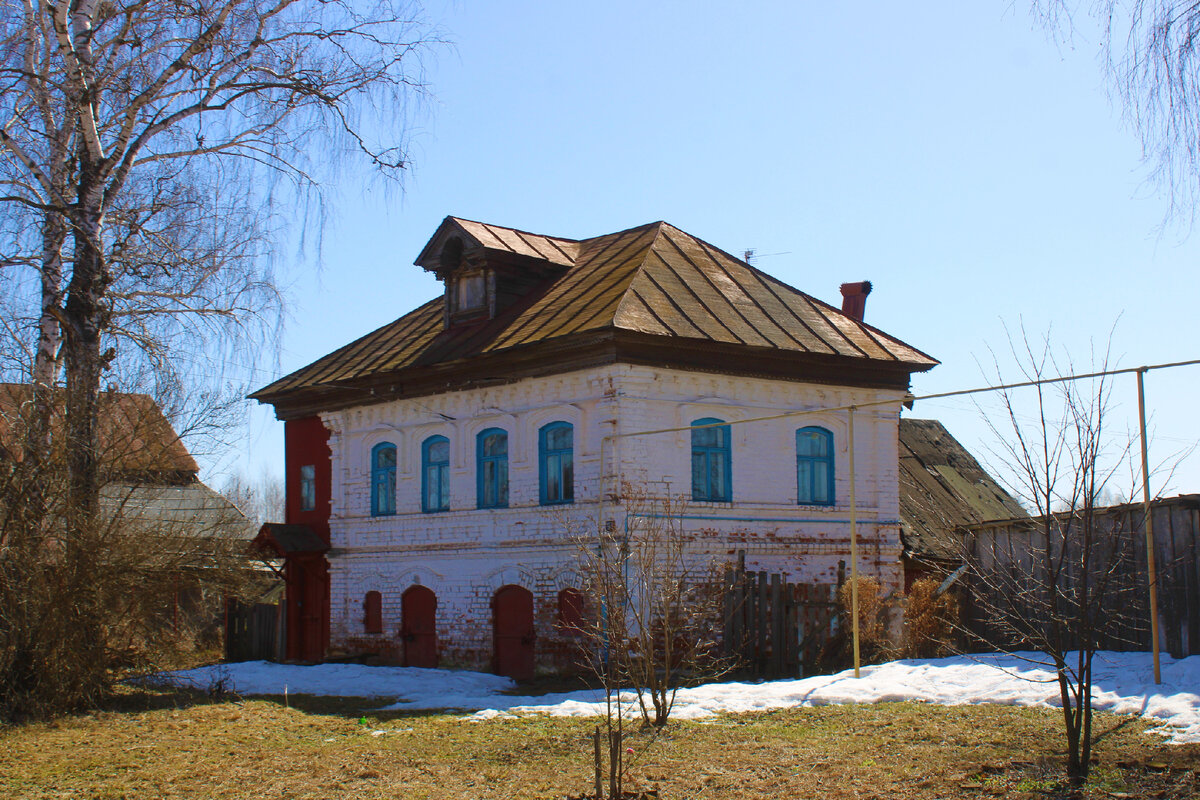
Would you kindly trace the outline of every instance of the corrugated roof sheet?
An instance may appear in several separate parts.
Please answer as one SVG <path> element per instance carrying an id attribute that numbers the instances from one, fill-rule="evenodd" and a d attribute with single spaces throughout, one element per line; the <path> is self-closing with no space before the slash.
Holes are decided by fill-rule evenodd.
<path id="1" fill-rule="evenodd" d="M 938 363 L 928 355 L 777 280 L 713 246 L 662 221 L 580 241 L 538 235 L 450 217 L 442 225 L 455 224 L 485 247 L 543 259 L 569 268 L 547 281 L 522 302 L 500 312 L 495 319 L 443 329 L 443 297 L 437 298 L 381 328 L 254 393 L 262 401 L 279 394 L 391 372 L 412 366 L 445 363 L 582 333 L 615 330 L 908 365 L 915 372 Z"/>
<path id="2" fill-rule="evenodd" d="M 961 529 L 965 526 L 992 520 L 1026 517 L 1026 512 L 979 464 L 938 420 L 901 418 L 899 428 L 900 506 L 902 540 L 905 552 L 920 558 L 961 560 Z"/>

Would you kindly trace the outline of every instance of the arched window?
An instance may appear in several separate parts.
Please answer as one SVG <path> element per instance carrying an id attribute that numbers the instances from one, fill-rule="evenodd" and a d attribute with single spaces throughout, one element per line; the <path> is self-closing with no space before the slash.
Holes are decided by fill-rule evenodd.
<path id="1" fill-rule="evenodd" d="M 380 592 L 372 590 L 366 593 L 363 604 L 364 610 L 364 632 L 370 634 L 378 634 L 383 632 L 382 613 L 382 597 Z"/>
<path id="2" fill-rule="evenodd" d="M 539 431 L 540 501 L 542 505 L 569 503 L 573 501 L 573 427 L 570 423 L 558 421 L 545 425 Z"/>
<path id="3" fill-rule="evenodd" d="M 807 505 L 834 505 L 834 470 L 832 433 L 824 428 L 816 427 L 805 427 L 797 431 L 796 436 L 798 495 L 798 504 Z"/>
<path id="4" fill-rule="evenodd" d="M 452 237 L 446 241 L 442 249 L 439 260 L 439 265 L 440 271 L 448 273 L 458 268 L 461 263 L 464 249 L 464 245 L 462 239 L 457 237 Z"/>
<path id="5" fill-rule="evenodd" d="M 702 418 L 692 422 L 692 499 L 698 501 L 731 502 L 731 438 L 730 427 L 717 418 Z"/>
<path id="6" fill-rule="evenodd" d="M 431 436 L 422 443 L 422 511 L 427 512 L 449 511 L 449 440 L 443 436 Z"/>
<path id="7" fill-rule="evenodd" d="M 396 477 L 397 451 L 395 445 L 388 442 L 376 444 L 371 453 L 372 485 L 371 494 L 371 513 L 375 516 L 396 514 L 395 496 L 396 492 Z"/>
<path id="8" fill-rule="evenodd" d="M 490 428 L 479 433 L 477 437 L 477 507 L 482 508 L 506 508 L 508 504 L 508 437 L 506 431 L 498 428 Z"/>

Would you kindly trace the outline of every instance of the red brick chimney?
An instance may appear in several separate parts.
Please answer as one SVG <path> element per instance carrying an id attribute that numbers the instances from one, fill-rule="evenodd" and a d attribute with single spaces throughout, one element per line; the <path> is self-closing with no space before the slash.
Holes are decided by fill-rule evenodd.
<path id="1" fill-rule="evenodd" d="M 873 287 L 869 281 L 840 284 L 840 291 L 843 296 L 842 313 L 858 321 L 863 321 L 864 317 L 866 299 Z"/>

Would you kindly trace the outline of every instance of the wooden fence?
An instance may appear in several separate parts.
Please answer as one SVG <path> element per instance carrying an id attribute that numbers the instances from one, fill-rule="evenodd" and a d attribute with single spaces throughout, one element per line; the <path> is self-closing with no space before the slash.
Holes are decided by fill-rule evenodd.
<path id="1" fill-rule="evenodd" d="M 226 614 L 225 660 L 232 662 L 256 660 L 284 660 L 284 626 L 283 622 L 284 604 L 245 604 L 229 599 Z"/>
<path id="2" fill-rule="evenodd" d="M 723 639 L 724 655 L 736 663 L 733 674 L 740 678 L 778 678 L 797 677 L 815 670 L 822 654 L 837 628 L 836 584 L 799 584 L 786 581 L 781 574 L 745 570 L 745 551 L 738 551 L 738 566 L 728 568 L 724 578 Z"/>
<path id="3" fill-rule="evenodd" d="M 969 552 L 979 574 L 972 581 L 964 612 L 969 626 L 983 639 L 999 647 L 1023 646 L 1015 626 L 1005 623 L 1004 615 L 1026 620 L 1045 619 L 1047 613 L 1042 586 L 1045 539 L 1036 520 L 982 524 L 971 529 Z M 1151 642 L 1146 541 L 1142 506 L 1134 504 L 1106 508 L 1098 511 L 1097 533 L 1088 572 L 1093 604 L 1100 605 L 1097 642 L 1100 649 L 1123 650 L 1150 650 Z M 1200 654 L 1200 496 L 1188 495 L 1156 501 L 1152 506 L 1157 585 L 1160 648 L 1176 658 Z M 1082 565 L 1078 541 L 1068 536 L 1064 578 L 1069 604 L 1080 596 Z M 1072 631 L 1065 646 L 1073 650 L 1079 643 Z M 1104 586 L 1103 596 L 1095 596 L 1095 587 Z"/>

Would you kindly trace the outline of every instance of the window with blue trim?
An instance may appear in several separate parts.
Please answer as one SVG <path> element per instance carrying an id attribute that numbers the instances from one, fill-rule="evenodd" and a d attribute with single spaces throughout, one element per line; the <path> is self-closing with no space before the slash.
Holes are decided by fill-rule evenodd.
<path id="1" fill-rule="evenodd" d="M 797 431 L 796 436 L 798 495 L 798 504 L 807 505 L 834 505 L 834 478 L 833 437 L 831 431 L 818 427 L 806 427 Z"/>
<path id="2" fill-rule="evenodd" d="M 480 432 L 477 437 L 477 504 L 479 508 L 506 508 L 508 504 L 508 439 L 507 432 L 498 428 L 492 428 Z"/>
<path id="3" fill-rule="evenodd" d="M 422 512 L 449 511 L 449 440 L 443 436 L 431 436 L 422 443 Z"/>
<path id="4" fill-rule="evenodd" d="M 697 501 L 720 502 L 730 502 L 732 497 L 731 484 L 731 438 L 730 427 L 717 418 L 702 418 L 692 422 L 692 499 Z M 697 427 L 710 425 L 714 427 Z"/>
<path id="5" fill-rule="evenodd" d="M 371 513 L 375 516 L 396 514 L 395 496 L 396 492 L 396 477 L 397 451 L 395 445 L 387 442 L 376 444 L 371 452 L 372 487 L 371 492 Z"/>
<path id="6" fill-rule="evenodd" d="M 539 432 L 540 502 L 544 505 L 573 502 L 573 426 L 565 422 L 555 422 L 542 427 Z"/>

